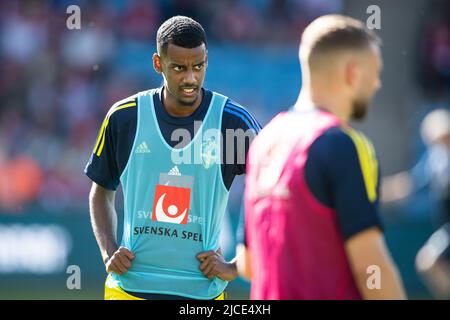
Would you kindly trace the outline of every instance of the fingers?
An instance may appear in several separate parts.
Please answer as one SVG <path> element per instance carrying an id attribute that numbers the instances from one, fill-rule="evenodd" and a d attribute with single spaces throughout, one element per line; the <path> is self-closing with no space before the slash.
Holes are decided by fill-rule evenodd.
<path id="1" fill-rule="evenodd" d="M 200 270 L 203 272 L 207 266 L 208 266 L 210 261 L 209 257 L 206 258 L 202 260 L 199 260 L 203 262 L 200 265 Z"/>
<path id="2" fill-rule="evenodd" d="M 108 273 L 113 272 L 119 275 L 121 275 L 127 272 L 130 267 L 131 269 L 131 262 L 135 257 L 135 255 L 125 247 L 120 247 L 111 257 L 106 264 L 106 270 Z"/>
<path id="3" fill-rule="evenodd" d="M 196 256 L 198 260 L 202 261 L 208 257 L 212 255 L 215 255 L 216 253 L 215 251 L 211 250 L 204 252 L 201 253 Z"/>
<path id="4" fill-rule="evenodd" d="M 131 262 L 129 258 L 125 255 L 121 254 L 118 254 L 117 257 L 118 262 L 128 270 L 131 266 Z"/>
<path id="5" fill-rule="evenodd" d="M 128 248 L 124 247 L 121 246 L 118 250 L 120 253 L 125 255 L 129 260 L 133 260 L 135 257 L 135 256 Z"/>
<path id="6" fill-rule="evenodd" d="M 217 257 L 213 256 L 208 256 L 208 257 L 204 259 L 200 266 L 200 269 L 204 275 L 210 279 L 211 279 L 216 276 L 219 272 L 220 271 L 216 268 L 218 267 L 218 262 Z"/>
<path id="7" fill-rule="evenodd" d="M 109 272 L 113 272 L 119 275 L 120 275 L 124 274 L 127 270 L 127 268 L 121 264 L 118 260 L 118 259 L 113 260 L 111 259 L 109 264 L 109 268 L 107 270 L 109 269 Z"/>
<path id="8" fill-rule="evenodd" d="M 218 265 L 214 262 L 210 262 L 212 263 L 209 263 L 203 272 L 204 275 L 210 279 L 211 279 L 216 275 L 217 275 L 216 265 Z"/>
<path id="9" fill-rule="evenodd" d="M 196 256 L 199 261 L 201 261 L 199 268 L 205 276 L 209 279 L 211 279 L 217 276 L 222 277 L 229 278 L 227 274 L 226 262 L 221 254 L 221 250 L 220 248 L 216 251 L 210 250 L 199 254 Z"/>
<path id="10" fill-rule="evenodd" d="M 208 268 L 211 264 L 211 259 L 207 258 L 206 257 L 200 265 L 200 270 L 204 273 L 207 267 Z"/>

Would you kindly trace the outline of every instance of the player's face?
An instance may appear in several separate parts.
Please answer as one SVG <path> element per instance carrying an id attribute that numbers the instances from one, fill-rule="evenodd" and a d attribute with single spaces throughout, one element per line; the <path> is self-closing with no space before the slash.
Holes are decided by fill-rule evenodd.
<path id="1" fill-rule="evenodd" d="M 382 67 L 382 63 L 380 53 L 378 47 L 374 48 L 365 53 L 360 65 L 361 69 L 361 77 L 357 92 L 352 104 L 352 111 L 351 118 L 355 120 L 363 119 L 366 116 L 368 108 L 374 95 L 381 88 L 380 74 Z"/>
<path id="2" fill-rule="evenodd" d="M 171 44 L 169 44 L 166 52 L 156 58 L 160 63 L 160 70 L 165 80 L 165 88 L 170 98 L 174 99 L 179 106 L 185 106 L 190 107 L 200 102 L 201 96 L 201 89 L 204 82 L 207 65 L 207 52 L 205 43 L 195 48 L 185 48 Z M 158 72 L 156 61 L 154 64 Z"/>

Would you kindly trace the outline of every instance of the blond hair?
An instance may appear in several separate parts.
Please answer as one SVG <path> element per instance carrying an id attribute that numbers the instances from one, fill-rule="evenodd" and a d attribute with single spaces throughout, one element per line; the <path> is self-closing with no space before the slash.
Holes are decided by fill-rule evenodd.
<path id="1" fill-rule="evenodd" d="M 374 32 L 366 27 L 363 22 L 350 17 L 334 14 L 336 15 L 326 15 L 318 18 L 308 25 L 302 35 L 300 46 L 300 59 L 312 67 L 315 63 L 315 59 L 328 53 L 333 53 L 339 50 L 363 50 L 369 48 L 371 44 L 381 45 L 381 40 Z"/>

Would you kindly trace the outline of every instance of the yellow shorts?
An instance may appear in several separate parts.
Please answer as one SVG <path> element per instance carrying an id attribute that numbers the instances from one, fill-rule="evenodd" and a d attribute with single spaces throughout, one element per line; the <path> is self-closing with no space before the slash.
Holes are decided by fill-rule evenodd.
<path id="1" fill-rule="evenodd" d="M 114 281 L 110 274 L 108 276 L 105 283 L 105 294 L 104 299 L 107 300 L 144 300 L 144 299 L 136 297 L 126 292 L 120 287 L 116 281 Z M 223 291 L 219 296 L 214 299 L 215 300 L 225 300 L 225 295 Z"/>

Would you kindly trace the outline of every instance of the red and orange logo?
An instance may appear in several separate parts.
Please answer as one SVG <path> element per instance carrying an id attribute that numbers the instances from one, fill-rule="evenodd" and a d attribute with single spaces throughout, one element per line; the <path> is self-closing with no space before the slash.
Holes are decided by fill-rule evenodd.
<path id="1" fill-rule="evenodd" d="M 177 187 L 161 185 L 156 185 L 153 207 L 152 214 L 152 220 L 156 221 L 173 223 L 178 224 L 186 224 L 188 220 L 188 214 L 190 207 L 190 188 Z"/>

